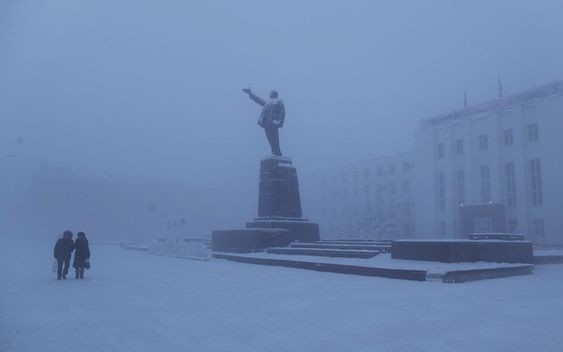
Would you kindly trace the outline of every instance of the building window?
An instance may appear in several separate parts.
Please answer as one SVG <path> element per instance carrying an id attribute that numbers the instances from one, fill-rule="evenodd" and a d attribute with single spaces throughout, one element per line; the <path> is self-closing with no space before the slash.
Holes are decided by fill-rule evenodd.
<path id="1" fill-rule="evenodd" d="M 389 192 L 391 195 L 395 195 L 396 191 L 395 184 L 396 183 L 392 182 L 389 185 Z"/>
<path id="2" fill-rule="evenodd" d="M 512 207 L 516 206 L 516 195 L 515 174 L 515 170 L 514 163 L 510 162 L 506 164 L 506 180 L 507 202 L 507 206 Z"/>
<path id="3" fill-rule="evenodd" d="M 439 207 L 441 210 L 445 210 L 446 205 L 445 184 L 445 174 L 440 172 L 438 180 L 439 196 Z"/>
<path id="4" fill-rule="evenodd" d="M 445 154 L 444 144 L 442 143 L 441 143 L 437 145 L 437 150 L 438 156 L 439 158 L 443 158 Z"/>
<path id="5" fill-rule="evenodd" d="M 446 224 L 445 222 L 441 222 L 440 221 L 439 226 L 440 237 L 445 238 L 447 234 L 446 228 Z"/>
<path id="6" fill-rule="evenodd" d="M 410 191 L 410 181 L 408 180 L 403 180 L 402 183 L 402 189 L 404 193 L 409 193 Z"/>
<path id="7" fill-rule="evenodd" d="M 410 162 L 406 161 L 404 163 L 403 161 L 402 167 L 402 171 L 405 172 L 409 171 L 410 169 Z"/>
<path id="8" fill-rule="evenodd" d="M 412 233 L 412 226 L 409 224 L 404 224 L 403 227 L 403 233 L 404 237 L 411 237 Z"/>
<path id="9" fill-rule="evenodd" d="M 370 168 L 365 168 L 364 171 L 364 176 L 365 178 L 369 178 L 371 176 L 371 172 Z"/>
<path id="10" fill-rule="evenodd" d="M 456 143 L 456 154 L 459 155 L 463 155 L 464 151 L 464 147 L 463 140 L 457 140 Z"/>
<path id="11" fill-rule="evenodd" d="M 395 164 L 390 164 L 389 167 L 389 173 L 391 174 L 395 174 Z"/>
<path id="12" fill-rule="evenodd" d="M 342 172 L 341 177 L 341 182 L 344 183 L 347 181 L 347 174 L 344 172 Z"/>
<path id="13" fill-rule="evenodd" d="M 457 188 L 457 192 L 458 204 L 464 204 L 465 202 L 465 175 L 464 170 L 460 169 L 462 170 L 457 170 L 456 174 Z"/>
<path id="14" fill-rule="evenodd" d="M 532 197 L 532 201 L 533 205 L 540 206 L 543 204 L 542 180 L 541 171 L 541 163 L 539 157 L 534 159 L 530 160 L 530 174 Z"/>
<path id="15" fill-rule="evenodd" d="M 518 224 L 516 219 L 510 219 L 508 223 L 508 227 L 509 233 L 516 233 L 517 228 Z"/>
<path id="16" fill-rule="evenodd" d="M 504 133 L 504 144 L 505 146 L 509 146 L 513 145 L 513 134 L 512 129 L 506 129 L 508 130 L 504 130 L 503 135 Z"/>
<path id="17" fill-rule="evenodd" d="M 354 171 L 353 176 L 354 181 L 357 181 L 359 177 L 359 173 L 356 169 L 356 171 Z"/>
<path id="18" fill-rule="evenodd" d="M 481 200 L 483 203 L 487 203 L 491 200 L 490 187 L 490 171 L 489 166 L 483 166 L 480 168 L 481 188 Z"/>
<path id="19" fill-rule="evenodd" d="M 331 174 L 331 183 L 334 184 L 337 182 L 337 175 L 333 174 L 332 176 Z"/>
<path id="20" fill-rule="evenodd" d="M 545 235 L 544 220 L 542 219 L 533 219 L 533 227 L 534 235 L 537 237 L 544 237 Z"/>
<path id="21" fill-rule="evenodd" d="M 383 170 L 381 166 L 378 166 L 377 169 L 377 175 L 380 176 L 383 174 Z"/>
<path id="22" fill-rule="evenodd" d="M 355 186 L 354 185 L 353 192 L 354 197 L 357 197 L 358 195 L 358 188 L 359 187 Z"/>
<path id="23" fill-rule="evenodd" d="M 479 138 L 479 149 L 482 150 L 487 150 L 488 148 L 488 136 L 486 135 L 480 135 Z"/>
<path id="24" fill-rule="evenodd" d="M 403 214 L 405 215 L 409 215 L 411 214 L 411 210 L 412 204 L 408 202 L 404 202 L 406 203 L 403 203 Z"/>
<path id="25" fill-rule="evenodd" d="M 528 141 L 532 142 L 540 140 L 539 139 L 539 135 L 538 124 L 530 124 L 532 125 L 528 125 Z"/>

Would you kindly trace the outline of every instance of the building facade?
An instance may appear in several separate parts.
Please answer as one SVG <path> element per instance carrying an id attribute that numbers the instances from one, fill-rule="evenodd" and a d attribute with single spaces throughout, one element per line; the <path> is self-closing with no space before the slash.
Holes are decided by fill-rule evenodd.
<path id="1" fill-rule="evenodd" d="M 415 135 L 416 195 L 415 194 L 417 237 L 443 237 L 454 238 L 459 236 L 459 206 L 463 204 L 503 204 L 506 212 L 506 231 L 526 234 L 529 239 L 537 243 L 563 244 L 563 184 L 560 179 L 563 174 L 563 157 L 559 153 L 563 148 L 563 82 L 558 82 L 446 114 L 422 121 Z"/>
<path id="2" fill-rule="evenodd" d="M 506 217 L 506 231 L 526 234 L 527 238 L 537 243 L 563 245 L 563 157 L 560 153 L 563 149 L 563 80 L 489 102 L 468 107 L 421 121 L 415 136 L 415 149 L 411 152 L 349 164 L 322 171 L 319 196 L 321 207 L 320 220 L 324 237 L 385 238 L 460 238 L 459 205 L 495 204 L 504 206 Z M 487 221 L 475 225 L 480 231 L 487 232 Z"/>
<path id="3" fill-rule="evenodd" d="M 322 229 L 322 237 L 327 238 L 405 238 L 414 237 L 414 176 L 413 154 L 411 152 L 348 164 L 321 171 L 319 197 L 322 204 L 319 217 Z"/>

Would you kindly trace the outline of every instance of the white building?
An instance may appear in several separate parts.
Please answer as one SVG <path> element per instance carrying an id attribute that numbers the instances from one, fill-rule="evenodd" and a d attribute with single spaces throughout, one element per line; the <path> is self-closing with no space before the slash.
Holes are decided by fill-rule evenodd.
<path id="1" fill-rule="evenodd" d="M 395 155 L 347 164 L 322 171 L 319 196 L 322 201 L 320 220 L 323 238 L 399 238 L 414 237 L 414 181 L 413 152 Z"/>
<path id="2" fill-rule="evenodd" d="M 319 196 L 322 204 L 320 218 L 323 237 L 403 238 L 407 237 L 430 238 L 436 237 L 451 238 L 458 237 L 458 212 L 460 204 L 498 203 L 505 206 L 508 231 L 526 234 L 533 242 L 563 245 L 563 155 L 559 154 L 563 149 L 563 81 L 561 81 L 488 102 L 447 113 L 422 121 L 415 135 L 415 150 L 411 152 L 349 164 L 322 171 Z"/>
<path id="3" fill-rule="evenodd" d="M 456 237 L 458 233 L 458 204 L 499 203 L 505 205 L 508 231 L 528 234 L 529 239 L 538 243 L 563 244 L 563 156 L 559 154 L 563 149 L 563 81 L 551 84 L 485 103 L 455 111 L 422 121 L 415 137 L 416 193 L 415 200 L 417 237 Z"/>

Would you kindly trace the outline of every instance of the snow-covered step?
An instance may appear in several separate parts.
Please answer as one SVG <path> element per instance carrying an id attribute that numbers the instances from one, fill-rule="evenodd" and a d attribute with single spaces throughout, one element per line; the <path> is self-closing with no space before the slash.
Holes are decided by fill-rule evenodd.
<path id="1" fill-rule="evenodd" d="M 319 244 L 336 244 L 367 245 L 389 245 L 393 242 L 390 240 L 320 240 L 312 243 Z"/>
<path id="2" fill-rule="evenodd" d="M 302 255 L 328 257 L 358 258 L 370 258 L 374 257 L 380 253 L 378 251 L 366 250 L 352 250 L 330 249 L 304 248 L 289 248 L 285 247 L 277 248 L 267 248 L 267 253 L 277 254 Z"/>
<path id="3" fill-rule="evenodd" d="M 379 251 L 383 249 L 387 249 L 391 247 L 388 245 L 364 244 L 335 244 L 313 243 L 293 243 L 289 246 L 292 248 L 306 248 L 327 249 L 331 249 L 354 250 L 368 250 Z"/>
<path id="4" fill-rule="evenodd" d="M 338 273 L 422 281 L 440 281 L 444 283 L 460 283 L 479 280 L 531 274 L 535 265 L 527 264 L 511 264 L 486 262 L 470 263 L 448 263 L 401 260 L 392 259 L 389 254 L 384 254 L 371 258 L 361 258 L 323 257 L 319 256 L 276 254 L 263 252 L 259 253 L 240 254 L 220 252 L 215 252 L 212 257 L 253 264 L 279 266 Z"/>

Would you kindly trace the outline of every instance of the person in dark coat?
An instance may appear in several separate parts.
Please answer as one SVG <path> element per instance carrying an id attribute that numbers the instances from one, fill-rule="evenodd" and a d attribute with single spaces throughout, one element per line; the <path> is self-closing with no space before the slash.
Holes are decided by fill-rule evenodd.
<path id="1" fill-rule="evenodd" d="M 84 232 L 79 232 L 76 239 L 74 243 L 75 251 L 73 263 L 73 267 L 75 268 L 76 272 L 76 279 L 84 279 L 84 274 L 86 263 L 90 257 L 89 243 Z"/>
<path id="2" fill-rule="evenodd" d="M 74 249 L 74 243 L 72 239 L 73 233 L 67 230 L 68 231 L 64 231 L 62 238 L 58 239 L 54 248 L 54 256 L 57 261 L 57 274 L 58 280 L 62 279 L 66 279 L 68 272 L 70 264 L 71 254 Z"/>

